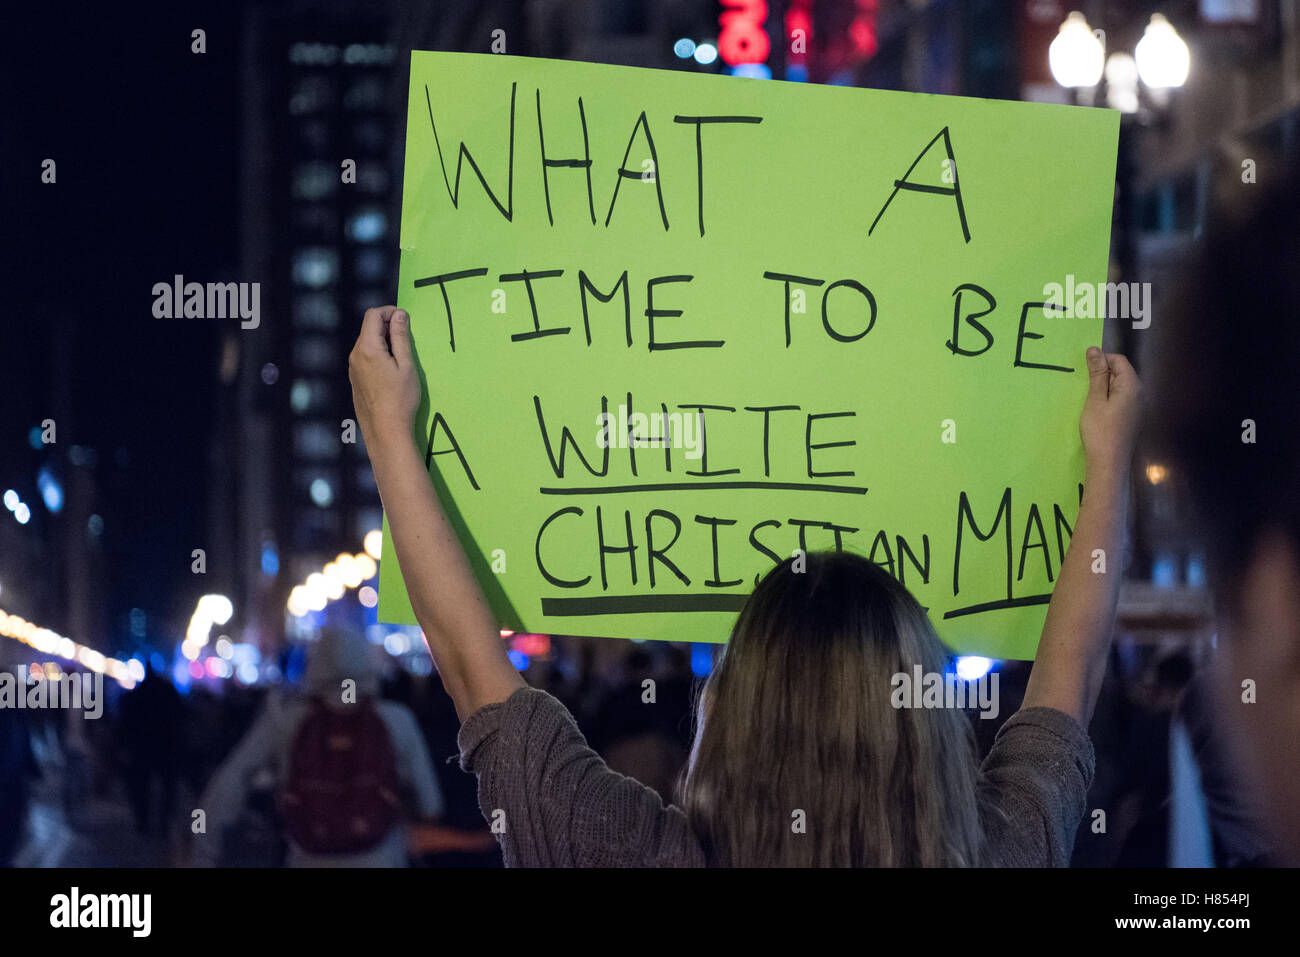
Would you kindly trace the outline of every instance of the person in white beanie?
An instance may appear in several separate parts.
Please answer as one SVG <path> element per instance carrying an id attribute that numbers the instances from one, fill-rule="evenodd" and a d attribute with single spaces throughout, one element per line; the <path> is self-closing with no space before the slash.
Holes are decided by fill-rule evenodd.
<path id="1" fill-rule="evenodd" d="M 406 819 L 431 820 L 443 814 L 444 802 L 425 742 L 412 712 L 402 704 L 378 699 L 379 678 L 370 646 L 360 634 L 326 627 L 309 653 L 301 694 L 283 702 L 272 696 L 246 735 L 210 779 L 198 804 L 206 816 L 206 833 L 194 836 L 194 862 L 205 865 L 219 864 L 225 831 L 240 818 L 254 774 L 266 768 L 273 772 L 277 799 L 287 831 L 288 867 L 407 867 Z"/>

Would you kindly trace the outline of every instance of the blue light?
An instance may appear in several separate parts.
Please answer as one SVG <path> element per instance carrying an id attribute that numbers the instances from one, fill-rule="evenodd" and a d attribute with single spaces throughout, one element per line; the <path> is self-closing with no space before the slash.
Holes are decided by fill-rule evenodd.
<path id="1" fill-rule="evenodd" d="M 277 575 L 279 568 L 278 555 L 273 545 L 267 544 L 263 546 L 261 553 L 261 568 L 264 574 L 271 576 Z"/>
<path id="2" fill-rule="evenodd" d="M 354 242 L 363 243 L 373 242 L 382 238 L 387 230 L 387 220 L 385 215 L 382 211 L 374 210 L 367 210 L 354 216 L 349 223 L 348 228 L 350 237 Z"/>
<path id="3" fill-rule="evenodd" d="M 676 41 L 673 49 L 676 56 L 682 59 L 690 59 L 695 53 L 696 49 L 696 45 L 694 41 L 688 38 L 683 38 Z"/>
<path id="4" fill-rule="evenodd" d="M 802 64 L 792 64 L 787 67 L 786 72 L 786 77 L 787 81 L 796 82 L 808 82 L 808 74 L 807 67 Z"/>
<path id="5" fill-rule="evenodd" d="M 984 677 L 992 668 L 994 661 L 989 658 L 978 656 L 959 656 L 955 663 L 955 671 L 958 677 L 966 681 L 976 681 Z"/>
<path id="6" fill-rule="evenodd" d="M 530 666 L 530 660 L 529 656 L 519 651 L 513 649 L 508 652 L 508 656 L 513 666 L 519 671 L 524 671 Z"/>
<path id="7" fill-rule="evenodd" d="M 320 507 L 325 508 L 329 507 L 332 502 L 334 497 L 333 488 L 327 479 L 317 478 L 312 481 L 310 488 L 310 496 L 313 502 Z"/>
<path id="8" fill-rule="evenodd" d="M 29 446 L 35 450 L 41 450 L 44 446 L 42 439 L 42 429 L 38 426 L 33 426 L 29 431 Z"/>
<path id="9" fill-rule="evenodd" d="M 37 484 L 47 510 L 55 514 L 61 511 L 64 501 L 64 494 L 61 486 L 48 467 L 43 467 L 38 471 Z"/>
<path id="10" fill-rule="evenodd" d="M 1162 554 L 1157 556 L 1152 565 L 1152 584 L 1158 588 L 1172 588 L 1177 584 L 1178 570 L 1178 562 L 1172 555 Z"/>
<path id="11" fill-rule="evenodd" d="M 717 58 L 718 52 L 715 46 L 709 43 L 701 43 L 695 49 L 694 54 L 694 58 L 700 65 L 708 65 L 714 62 Z"/>
<path id="12" fill-rule="evenodd" d="M 734 66 L 731 70 L 732 76 L 760 79 L 771 79 L 771 70 L 766 64 L 758 63 L 745 63 Z"/>
<path id="13" fill-rule="evenodd" d="M 693 674 L 698 677 L 705 677 L 710 674 L 713 666 L 713 646 L 706 643 L 693 643 L 691 649 L 691 666 Z"/>

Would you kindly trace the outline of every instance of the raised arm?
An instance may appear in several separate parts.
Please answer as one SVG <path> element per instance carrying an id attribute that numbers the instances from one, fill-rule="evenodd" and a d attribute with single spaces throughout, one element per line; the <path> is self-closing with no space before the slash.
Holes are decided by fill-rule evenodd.
<path id="1" fill-rule="evenodd" d="M 1086 727 L 1090 721 L 1105 670 L 1123 570 L 1121 561 L 1126 519 L 1129 473 L 1139 411 L 1140 383 L 1129 362 L 1120 354 L 1106 354 L 1094 347 L 1086 352 L 1090 383 L 1079 425 L 1086 461 L 1084 491 L 1079 513 L 1049 607 L 1022 706 L 1048 706 L 1069 714 Z"/>
<path id="2" fill-rule="evenodd" d="M 413 420 L 420 401 L 420 386 L 412 349 L 408 315 L 394 306 L 366 310 L 360 334 L 348 360 L 355 408 L 389 525 L 396 556 L 413 608 L 429 646 L 436 667 L 462 721 L 483 706 L 503 701 L 525 683 L 509 660 L 496 623 L 459 542 L 440 505 L 413 436 Z"/>

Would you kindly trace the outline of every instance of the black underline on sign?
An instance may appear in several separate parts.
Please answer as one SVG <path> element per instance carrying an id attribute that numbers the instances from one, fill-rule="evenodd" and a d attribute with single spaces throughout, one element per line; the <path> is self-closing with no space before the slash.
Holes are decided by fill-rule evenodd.
<path id="1" fill-rule="evenodd" d="M 644 595 L 541 598 L 542 614 L 550 616 L 584 616 L 647 613 L 688 612 L 735 612 L 741 610 L 749 595 L 737 594 L 650 594 Z"/>
<path id="2" fill-rule="evenodd" d="M 955 609 L 946 612 L 943 616 L 945 620 L 952 618 L 989 611 L 1050 603 L 1051 593 L 1011 599 L 1005 599 L 978 604 Z"/>
<path id="3" fill-rule="evenodd" d="M 859 487 L 825 484 L 747 481 L 723 481 L 719 482 L 691 482 L 621 485 L 617 486 L 561 488 L 543 487 L 539 489 L 541 494 L 563 495 L 612 494 L 635 492 L 741 489 L 793 490 L 798 491 L 829 492 L 865 495 L 867 487 Z"/>

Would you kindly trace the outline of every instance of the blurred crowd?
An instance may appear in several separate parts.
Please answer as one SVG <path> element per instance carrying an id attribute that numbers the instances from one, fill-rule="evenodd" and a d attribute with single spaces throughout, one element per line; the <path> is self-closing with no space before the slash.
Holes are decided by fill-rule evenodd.
<path id="1" fill-rule="evenodd" d="M 196 682 L 182 694 L 167 677 L 151 669 L 135 688 L 112 699 L 102 720 L 85 720 L 76 712 L 0 709 L 0 864 L 21 866 L 215 865 L 272 866 L 354 863 L 360 865 L 501 866 L 500 852 L 478 805 L 475 778 L 459 769 L 457 736 L 461 723 L 436 674 L 421 676 L 396 666 L 359 633 L 330 630 L 306 646 L 308 666 L 300 683 L 246 687 L 229 681 L 215 688 Z M 530 683 L 561 698 L 609 765 L 654 787 L 669 801 L 690 748 L 693 677 L 688 646 L 628 642 L 623 654 L 610 655 L 606 640 L 553 637 L 548 655 L 532 659 L 525 674 Z M 334 709 L 341 713 L 370 708 L 383 717 L 401 787 L 388 844 L 398 841 L 394 854 L 305 855 L 289 834 L 285 799 L 295 788 L 294 775 L 362 777 L 369 770 L 346 765 L 303 772 L 301 752 L 310 748 L 311 701 L 339 698 L 346 681 L 356 681 L 357 698 Z M 346 789 L 347 780 L 321 786 Z"/>
<path id="2" fill-rule="evenodd" d="M 331 630 L 307 646 L 309 665 L 299 685 L 211 688 L 197 683 L 184 694 L 152 669 L 138 686 L 116 698 L 103 720 L 89 721 L 67 712 L 0 710 L 0 858 L 6 865 L 194 865 L 249 866 L 338 865 L 500 867 L 501 856 L 477 797 L 475 778 L 459 769 L 457 739 L 460 721 L 436 674 L 420 676 L 399 668 L 358 634 Z M 1109 817 L 1084 816 L 1075 845 L 1075 866 L 1164 866 L 1182 861 L 1227 867 L 1270 864 L 1267 847 L 1218 736 L 1200 679 L 1214 650 L 1211 642 L 1162 641 L 1135 634 L 1119 635 L 1092 729 L 1099 765 L 1088 803 Z M 690 750 L 697 678 L 688 645 L 552 637 L 548 654 L 530 659 L 526 680 L 558 697 L 574 714 L 592 746 L 613 768 L 653 787 L 670 803 Z M 311 838 L 294 831 L 290 795 L 311 790 L 294 775 L 349 778 L 326 782 L 327 802 L 363 807 L 366 769 L 356 765 L 302 771 L 313 712 L 307 702 L 335 694 L 354 680 L 358 697 L 339 712 L 372 708 L 385 719 L 400 791 L 384 841 L 346 853 L 310 852 Z M 1029 663 L 1001 663 L 1002 701 L 998 721 L 972 719 L 982 750 L 988 750 L 999 726 L 1020 705 Z M 316 816 L 333 816 L 329 803 Z M 372 741 L 364 751 L 384 750 Z"/>

